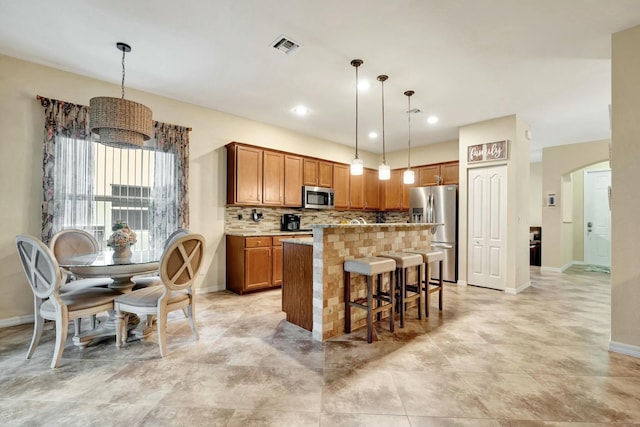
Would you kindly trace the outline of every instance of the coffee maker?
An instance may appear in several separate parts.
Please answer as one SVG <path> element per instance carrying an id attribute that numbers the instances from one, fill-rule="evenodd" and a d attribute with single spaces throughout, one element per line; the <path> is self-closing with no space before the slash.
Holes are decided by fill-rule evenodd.
<path id="1" fill-rule="evenodd" d="M 300 229 L 301 218 L 301 214 L 283 214 L 281 217 L 281 231 L 299 231 Z"/>

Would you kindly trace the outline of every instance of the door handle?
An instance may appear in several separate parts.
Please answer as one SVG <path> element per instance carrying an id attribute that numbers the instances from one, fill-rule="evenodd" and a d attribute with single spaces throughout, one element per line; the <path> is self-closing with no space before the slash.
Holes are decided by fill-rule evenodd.
<path id="1" fill-rule="evenodd" d="M 433 242 L 431 246 L 434 247 L 446 249 L 452 249 L 453 247 L 453 245 L 441 244 L 437 244 L 439 243 L 433 244 Z M 476 244 L 479 244 L 479 242 L 476 242 Z"/>

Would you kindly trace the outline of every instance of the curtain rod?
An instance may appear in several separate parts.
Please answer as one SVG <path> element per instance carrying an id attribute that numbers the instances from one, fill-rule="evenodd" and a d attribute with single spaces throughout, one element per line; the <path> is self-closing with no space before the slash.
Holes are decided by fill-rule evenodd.
<path id="1" fill-rule="evenodd" d="M 40 101 L 44 99 L 45 100 L 55 100 L 61 102 L 68 102 L 66 101 L 62 101 L 46 97 L 40 96 L 41 95 L 36 95 L 36 99 Z M 184 127 L 188 130 L 187 131 L 191 132 L 193 129 L 190 127 Z M 81 105 L 80 103 L 79 105 Z"/>

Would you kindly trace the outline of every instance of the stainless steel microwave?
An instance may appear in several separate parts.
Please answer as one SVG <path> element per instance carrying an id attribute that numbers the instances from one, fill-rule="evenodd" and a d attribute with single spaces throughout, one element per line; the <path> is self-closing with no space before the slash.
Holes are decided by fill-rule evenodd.
<path id="1" fill-rule="evenodd" d="M 334 189 L 330 188 L 309 186 L 303 186 L 302 188 L 303 208 L 322 209 L 334 209 Z"/>

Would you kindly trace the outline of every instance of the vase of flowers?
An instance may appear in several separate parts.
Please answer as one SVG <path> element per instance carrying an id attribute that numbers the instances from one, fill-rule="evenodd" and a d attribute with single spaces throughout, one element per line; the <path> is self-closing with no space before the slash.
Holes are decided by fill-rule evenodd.
<path id="1" fill-rule="evenodd" d="M 129 258 L 131 255 L 131 251 L 130 247 L 137 242 L 137 238 L 136 234 L 125 221 L 118 221 L 113 224 L 112 229 L 113 232 L 110 236 L 107 242 L 107 246 L 113 248 L 114 252 L 113 258 Z"/>

